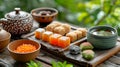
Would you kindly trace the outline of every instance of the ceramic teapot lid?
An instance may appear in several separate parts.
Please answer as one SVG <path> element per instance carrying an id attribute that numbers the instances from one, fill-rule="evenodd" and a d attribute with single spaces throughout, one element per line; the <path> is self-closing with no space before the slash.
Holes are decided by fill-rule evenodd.
<path id="1" fill-rule="evenodd" d="M 11 36 L 12 35 L 1 28 L 0 29 L 0 42 L 2 40 L 9 39 Z"/>
<path id="2" fill-rule="evenodd" d="M 15 8 L 14 11 L 11 12 L 6 14 L 5 17 L 5 18 L 9 19 L 7 18 L 12 19 L 23 19 L 29 16 L 29 13 L 23 11 L 22 12 L 20 8 Z"/>

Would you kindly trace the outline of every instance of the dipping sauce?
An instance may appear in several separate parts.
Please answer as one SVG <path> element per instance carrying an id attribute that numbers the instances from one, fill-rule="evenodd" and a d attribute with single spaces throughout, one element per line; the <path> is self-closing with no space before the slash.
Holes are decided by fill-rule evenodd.
<path id="1" fill-rule="evenodd" d="M 16 48 L 17 49 L 13 51 L 21 53 L 31 52 L 36 50 L 36 47 L 34 45 L 30 44 L 23 44 L 19 46 Z"/>
<path id="2" fill-rule="evenodd" d="M 52 14 L 52 12 L 50 11 L 41 11 L 37 14 L 42 15 L 47 15 L 47 16 Z"/>
<path id="3" fill-rule="evenodd" d="M 106 29 L 99 29 L 101 30 L 97 29 L 95 30 L 94 31 L 93 29 L 92 34 L 100 36 L 110 36 L 114 34 L 114 31 L 113 31 Z"/>

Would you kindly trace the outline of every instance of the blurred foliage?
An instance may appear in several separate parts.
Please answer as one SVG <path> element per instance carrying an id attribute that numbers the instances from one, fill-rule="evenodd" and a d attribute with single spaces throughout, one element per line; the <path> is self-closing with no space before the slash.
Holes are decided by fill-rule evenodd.
<path id="1" fill-rule="evenodd" d="M 107 25 L 115 27 L 118 31 L 120 36 L 120 0 L 0 0 L 0 18 L 4 17 L 4 14 L 9 12 L 12 11 L 15 7 L 19 7 L 23 10 L 29 12 L 33 9 L 35 8 L 46 7 L 51 7 L 56 8 L 59 12 L 59 14 L 57 20 L 63 21 L 78 25 L 83 27 L 86 26 L 84 27 L 89 27 L 97 25 Z"/>

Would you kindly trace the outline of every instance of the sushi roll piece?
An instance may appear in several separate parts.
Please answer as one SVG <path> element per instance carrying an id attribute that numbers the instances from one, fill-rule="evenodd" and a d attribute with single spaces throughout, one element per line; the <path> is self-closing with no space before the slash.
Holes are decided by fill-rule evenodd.
<path id="1" fill-rule="evenodd" d="M 59 25 L 53 24 L 49 24 L 46 28 L 47 31 L 52 31 L 53 33 L 54 28 L 58 26 Z"/>
<path id="2" fill-rule="evenodd" d="M 79 46 L 75 45 L 71 45 L 73 46 L 70 46 L 69 51 L 70 49 L 70 54 L 75 55 L 80 54 L 80 50 Z"/>
<path id="3" fill-rule="evenodd" d="M 58 38 L 59 38 L 63 35 L 58 34 L 54 34 L 50 36 L 49 39 L 49 43 L 54 46 L 56 46 L 58 43 Z"/>
<path id="4" fill-rule="evenodd" d="M 60 26 L 62 24 L 58 22 L 54 22 L 52 23 L 48 25 L 47 24 L 46 30 L 48 31 L 52 31 L 53 33 L 54 28 Z"/>
<path id="5" fill-rule="evenodd" d="M 66 33 L 70 32 L 71 28 L 72 27 L 68 24 L 62 24 L 61 26 L 65 28 Z"/>
<path id="6" fill-rule="evenodd" d="M 42 38 L 42 35 L 45 31 L 45 29 L 41 28 L 39 28 L 35 30 L 35 38 L 40 39 Z"/>
<path id="7" fill-rule="evenodd" d="M 68 37 L 69 37 L 71 42 L 73 42 L 77 40 L 77 34 L 73 32 L 70 32 L 65 35 Z"/>
<path id="8" fill-rule="evenodd" d="M 57 26 L 54 30 L 54 33 L 61 34 L 61 35 L 65 35 L 66 32 L 64 27 L 60 26 L 58 28 Z"/>
<path id="9" fill-rule="evenodd" d="M 62 24 L 62 23 L 55 21 L 50 24 L 55 24 L 59 26 L 63 25 Z"/>
<path id="10" fill-rule="evenodd" d="M 42 34 L 42 39 L 43 41 L 47 41 L 48 42 L 49 41 L 49 37 L 54 33 L 50 31 L 47 31 Z"/>
<path id="11" fill-rule="evenodd" d="M 87 60 L 92 60 L 95 56 L 95 52 L 92 50 L 86 50 L 82 52 L 82 57 Z"/>
<path id="12" fill-rule="evenodd" d="M 87 33 L 87 29 L 85 28 L 78 28 L 77 30 L 82 32 L 82 36 L 85 37 Z"/>
<path id="13" fill-rule="evenodd" d="M 63 37 L 58 38 L 58 45 L 59 47 L 64 48 L 70 45 L 70 38 L 65 36 L 61 36 Z"/>
<path id="14" fill-rule="evenodd" d="M 76 30 L 73 32 L 77 34 L 77 40 L 81 39 L 82 37 L 82 32 L 77 30 Z"/>
<path id="15" fill-rule="evenodd" d="M 94 48 L 91 43 L 87 42 L 84 42 L 80 44 L 80 48 L 82 51 L 85 50 L 90 50 L 88 49 L 92 50 Z"/>

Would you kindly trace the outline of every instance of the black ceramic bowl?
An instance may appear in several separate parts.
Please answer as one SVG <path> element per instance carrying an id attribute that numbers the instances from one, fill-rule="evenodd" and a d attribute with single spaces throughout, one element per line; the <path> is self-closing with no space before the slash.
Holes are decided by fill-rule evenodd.
<path id="1" fill-rule="evenodd" d="M 87 41 L 91 43 L 94 47 L 96 49 L 108 49 L 114 47 L 116 44 L 118 35 L 116 29 L 113 28 L 109 26 L 97 26 L 93 27 L 89 29 L 88 28 L 87 37 Z M 108 30 L 113 32 L 114 33 L 108 36 L 102 36 L 93 34 L 94 29 L 95 30 Z"/>

